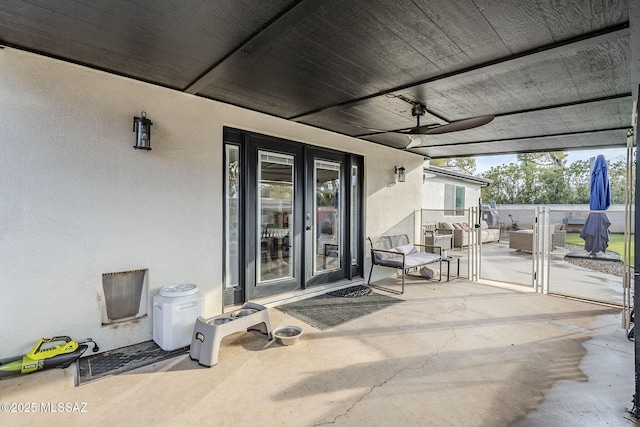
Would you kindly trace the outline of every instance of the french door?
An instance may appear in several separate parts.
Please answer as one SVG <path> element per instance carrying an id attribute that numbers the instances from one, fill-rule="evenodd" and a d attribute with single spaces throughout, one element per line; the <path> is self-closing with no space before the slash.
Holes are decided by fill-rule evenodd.
<path id="1" fill-rule="evenodd" d="M 289 141 L 225 128 L 226 178 L 225 221 L 225 304 L 229 305 L 352 277 L 361 271 L 360 243 L 352 239 L 361 239 L 360 212 L 361 158 L 338 152 L 310 147 Z M 235 188 L 228 185 L 235 176 Z"/>
<path id="2" fill-rule="evenodd" d="M 305 282 L 306 286 L 337 281 L 349 276 L 350 264 L 344 256 L 348 253 L 347 242 L 349 235 L 345 204 L 345 200 L 349 195 L 349 184 L 347 164 L 348 157 L 341 153 L 309 148 L 305 151 L 305 173 L 307 180 L 305 191 Z"/>
<path id="3" fill-rule="evenodd" d="M 299 166 L 303 162 L 304 150 L 300 145 L 264 136 L 248 134 L 246 139 L 247 157 L 247 175 L 245 229 L 246 237 L 244 250 L 246 257 L 250 262 L 246 265 L 245 288 L 249 298 L 253 299 L 299 289 L 303 273 L 302 267 L 303 223 L 304 177 L 303 168 Z"/>

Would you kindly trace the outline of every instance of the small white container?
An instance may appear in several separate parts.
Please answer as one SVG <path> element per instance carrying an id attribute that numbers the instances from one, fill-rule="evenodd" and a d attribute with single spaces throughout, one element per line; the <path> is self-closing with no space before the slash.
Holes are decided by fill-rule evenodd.
<path id="1" fill-rule="evenodd" d="M 191 337 L 197 317 L 203 314 L 203 297 L 198 292 L 197 286 L 193 284 L 170 285 L 161 289 L 160 293 L 153 298 L 153 339 L 164 351 L 170 351 L 191 345 Z"/>

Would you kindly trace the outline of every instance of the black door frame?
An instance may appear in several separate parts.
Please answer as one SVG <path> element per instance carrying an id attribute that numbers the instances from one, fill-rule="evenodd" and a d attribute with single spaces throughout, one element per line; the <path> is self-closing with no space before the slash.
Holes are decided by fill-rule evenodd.
<path id="1" fill-rule="evenodd" d="M 309 146 L 302 143 L 231 128 L 224 127 L 223 145 L 231 144 L 239 147 L 241 160 L 240 171 L 240 200 L 239 213 L 241 220 L 251 228 L 240 227 L 239 243 L 244 246 L 239 250 L 239 286 L 232 288 L 223 287 L 224 297 L 224 305 L 234 305 L 257 298 L 274 295 L 296 289 L 304 289 L 311 286 L 352 278 L 363 274 L 364 238 L 359 238 L 356 243 L 356 256 L 351 255 L 353 232 L 358 236 L 362 237 L 364 226 L 363 158 L 357 155 L 319 147 Z M 295 156 L 295 172 L 294 183 L 295 199 L 301 201 L 294 208 L 294 245 L 297 245 L 297 257 L 294 268 L 296 285 L 289 283 L 282 285 L 256 286 L 257 239 L 258 235 L 256 224 L 257 206 L 257 186 L 250 184 L 257 182 L 258 153 L 259 149 Z M 340 270 L 314 276 L 308 275 L 309 263 L 305 260 L 307 244 L 305 226 L 305 210 L 316 195 L 309 191 L 312 177 L 308 176 L 309 164 L 313 168 L 313 156 L 331 161 L 338 159 L 341 163 L 341 181 L 340 202 L 343 207 L 342 214 L 343 231 L 340 242 L 344 249 L 341 255 L 341 264 L 345 267 Z M 351 183 L 353 166 L 357 166 L 358 175 L 355 179 L 360 187 L 356 204 L 359 215 L 357 230 L 352 230 L 352 192 Z M 229 250 L 224 243 L 224 255 Z M 228 172 L 223 167 L 223 175 Z M 223 268 L 227 268 L 224 261 Z M 356 262 L 352 263 L 354 257 Z"/>

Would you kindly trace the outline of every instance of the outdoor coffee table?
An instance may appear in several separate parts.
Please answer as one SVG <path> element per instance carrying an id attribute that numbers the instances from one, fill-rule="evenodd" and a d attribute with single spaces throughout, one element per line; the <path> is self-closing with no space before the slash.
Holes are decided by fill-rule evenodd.
<path id="1" fill-rule="evenodd" d="M 446 257 L 442 258 L 442 261 L 447 263 L 447 282 L 450 281 L 450 271 L 451 267 L 450 265 L 452 261 L 458 262 L 457 263 L 457 270 L 456 277 L 460 277 L 460 262 L 461 256 L 455 255 L 449 255 Z"/>

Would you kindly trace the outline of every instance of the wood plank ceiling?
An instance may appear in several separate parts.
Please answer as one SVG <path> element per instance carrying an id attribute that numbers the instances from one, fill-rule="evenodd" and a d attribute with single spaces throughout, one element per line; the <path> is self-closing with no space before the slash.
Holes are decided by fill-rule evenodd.
<path id="1" fill-rule="evenodd" d="M 363 139 L 404 150 L 411 139 L 405 134 L 377 132 L 414 127 L 411 102 L 424 104 L 428 111 L 420 123 L 435 125 L 481 115 L 495 115 L 493 122 L 475 129 L 439 135 L 419 135 L 420 145 L 409 150 L 431 158 L 624 146 L 633 108 L 632 45 L 640 49 L 639 31 L 631 32 L 630 15 L 637 13 L 627 0 L 502 0 L 273 0 L 265 1 L 179 0 L 113 0 L 101 2 L 82 0 L 8 0 L 0 3 L 0 45 L 31 51 Z"/>

